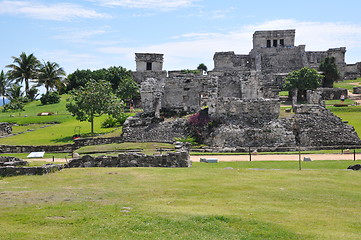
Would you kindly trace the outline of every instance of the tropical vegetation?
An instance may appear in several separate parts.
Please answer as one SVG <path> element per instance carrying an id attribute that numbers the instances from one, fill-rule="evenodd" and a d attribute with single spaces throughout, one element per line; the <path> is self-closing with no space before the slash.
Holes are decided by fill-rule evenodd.
<path id="1" fill-rule="evenodd" d="M 86 83 L 84 87 L 82 86 L 79 87 L 70 91 L 70 97 L 66 106 L 67 110 L 75 116 L 77 120 L 83 121 L 87 121 L 91 123 L 91 133 L 94 133 L 94 118 L 106 114 L 111 115 L 116 118 L 123 110 L 124 105 L 121 99 L 117 98 L 113 92 L 112 93 L 111 83 L 104 80 L 96 81 L 92 79 Z"/>
<path id="2" fill-rule="evenodd" d="M 306 91 L 309 90 L 313 90 L 321 86 L 323 76 L 317 72 L 317 70 L 311 68 L 305 67 L 304 68 L 290 72 L 285 79 L 285 81 L 283 85 L 284 90 L 293 91 L 297 93 L 298 100 L 305 100 L 306 98 Z"/>

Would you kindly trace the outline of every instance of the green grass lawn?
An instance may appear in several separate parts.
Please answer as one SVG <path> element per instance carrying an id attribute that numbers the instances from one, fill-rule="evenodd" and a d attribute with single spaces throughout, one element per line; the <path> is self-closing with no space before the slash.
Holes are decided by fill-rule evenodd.
<path id="1" fill-rule="evenodd" d="M 359 78 L 355 80 L 347 80 L 336 82 L 334 83 L 334 87 L 337 88 L 345 88 L 349 90 L 353 90 L 353 87 L 360 86 L 361 86 L 361 78 Z"/>
<path id="2" fill-rule="evenodd" d="M 80 154 L 84 154 L 105 153 L 111 153 L 128 150 L 139 150 L 139 152 L 146 154 L 153 154 L 160 151 L 158 150 L 161 149 L 174 149 L 174 145 L 172 144 L 162 143 L 150 142 L 136 143 L 130 142 L 127 142 L 123 143 L 117 143 L 101 145 L 87 146 L 80 148 L 75 151 L 76 152 Z"/>
<path id="3" fill-rule="evenodd" d="M 20 126 L 13 126 L 14 133 L 20 132 L 31 129 L 35 130 L 21 134 L 4 138 L 0 138 L 0 144 L 11 145 L 57 145 L 73 143 L 72 137 L 76 132 L 75 128 L 80 127 L 80 132 L 82 136 L 87 136 L 90 132 L 90 122 L 81 122 L 77 120 L 68 112 L 66 110 L 65 106 L 68 95 L 62 95 L 60 103 L 47 105 L 41 105 L 40 101 L 35 101 L 30 103 L 25 106 L 25 111 L 21 112 L 0 112 L 0 122 L 8 122 L 20 124 Z M 104 114 L 103 116 L 96 118 L 94 122 L 94 128 L 95 134 L 103 134 L 112 133 L 112 135 L 120 135 L 121 129 L 116 132 L 112 132 L 117 128 L 101 128 L 101 123 L 105 120 L 106 116 Z M 52 112 L 56 115 L 46 116 L 37 116 L 37 114 L 42 112 Z M 44 125 L 48 126 L 44 128 L 39 128 Z M 48 124 L 50 123 L 58 123 L 56 124 Z"/>
<path id="4" fill-rule="evenodd" d="M 90 168 L 68 169 L 49 175 L 0 178 L 0 225 L 2 229 L 0 239 L 232 239 L 360 239 L 361 230 L 360 205 L 361 193 L 359 186 L 361 176 L 359 171 L 344 171 L 352 161 L 315 161 L 307 163 L 309 170 L 298 171 L 296 162 L 239 162 L 211 164 L 201 163 L 194 163 L 192 168 Z"/>

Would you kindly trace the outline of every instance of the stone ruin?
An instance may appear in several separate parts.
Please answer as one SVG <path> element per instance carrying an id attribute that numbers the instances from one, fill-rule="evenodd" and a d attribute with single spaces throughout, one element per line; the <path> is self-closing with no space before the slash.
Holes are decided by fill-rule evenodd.
<path id="1" fill-rule="evenodd" d="M 2 122 L 1 124 L 0 122 L 0 136 L 10 135 L 12 133 L 12 129 L 11 124 L 6 122 Z"/>
<path id="2" fill-rule="evenodd" d="M 253 48 L 248 55 L 238 55 L 233 52 L 216 52 L 214 56 L 214 69 L 206 73 L 190 73 L 182 71 L 163 71 L 163 54 L 147 53 L 136 53 L 136 70 L 133 74 L 133 78 L 140 84 L 142 105 L 144 112 L 136 117 L 129 118 L 126 122 L 123 129 L 123 137 L 125 141 L 149 141 L 172 142 L 175 137 L 185 137 L 193 134 L 185 118 L 170 120 L 167 116 L 183 115 L 197 112 L 206 107 L 212 124 L 202 128 L 203 142 L 217 150 L 228 149 L 239 151 L 245 148 L 264 148 L 268 150 L 275 150 L 283 148 L 294 148 L 300 146 L 309 148 L 314 147 L 322 148 L 328 146 L 338 147 L 345 146 L 359 146 L 361 142 L 353 128 L 343 123 L 342 120 L 323 107 L 320 98 L 321 92 L 309 92 L 308 104 L 301 106 L 294 106 L 295 115 L 291 118 L 280 119 L 280 103 L 278 94 L 284 77 L 290 72 L 305 67 L 317 68 L 322 59 L 329 56 L 335 57 L 338 68 L 342 76 L 347 78 L 351 72 L 355 76 L 361 76 L 361 72 L 345 63 L 345 48 L 336 48 L 321 52 L 311 52 L 305 51 L 305 45 L 294 46 L 295 30 L 282 30 L 278 31 L 256 31 L 253 36 Z"/>
<path id="3" fill-rule="evenodd" d="M 6 177 L 24 175 L 42 175 L 57 172 L 55 171 L 60 171 L 63 167 L 63 165 L 51 164 L 46 164 L 42 166 L 36 167 L 28 167 L 26 166 L 30 164 L 28 162 L 15 157 L 9 156 L 0 156 L 0 177 Z"/>
<path id="4" fill-rule="evenodd" d="M 117 156 L 103 156 L 93 157 L 89 155 L 83 156 L 83 157 L 71 160 L 68 164 L 65 165 L 65 168 L 84 167 L 173 167 L 191 167 L 191 163 L 188 151 L 182 151 L 180 152 L 171 152 L 163 154 L 157 155 L 149 155 L 138 153 L 128 153 L 120 154 Z"/>

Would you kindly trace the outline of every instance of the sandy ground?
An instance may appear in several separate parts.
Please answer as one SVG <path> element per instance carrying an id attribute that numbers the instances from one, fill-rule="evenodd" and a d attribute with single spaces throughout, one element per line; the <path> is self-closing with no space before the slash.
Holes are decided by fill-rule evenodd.
<path id="1" fill-rule="evenodd" d="M 254 161 L 299 161 L 299 154 L 273 154 L 271 155 L 251 155 L 251 160 Z M 354 156 L 352 152 L 351 154 L 301 154 L 301 161 L 304 157 L 308 157 L 312 160 L 354 160 Z M 250 161 L 250 155 L 215 155 L 211 156 L 209 155 L 203 156 L 197 155 L 199 156 L 190 156 L 190 159 L 195 162 L 199 162 L 201 158 L 216 158 L 220 161 Z M 356 154 L 356 160 L 361 159 L 361 154 Z"/>
<path id="2" fill-rule="evenodd" d="M 299 161 L 299 154 L 271 154 L 269 155 L 251 155 L 251 160 L 254 161 Z M 198 155 L 196 156 L 190 156 L 190 159 L 195 162 L 199 162 L 201 158 L 215 158 L 219 161 L 250 161 L 250 155 Z M 308 157 L 312 160 L 354 160 L 354 154 L 352 153 L 343 154 L 301 154 L 301 161 L 304 157 Z M 23 159 L 29 161 L 41 161 L 52 162 L 53 160 L 52 158 L 39 158 L 35 159 Z M 54 158 L 54 162 L 66 162 L 66 158 Z M 361 160 L 361 154 L 357 152 L 356 156 L 356 160 Z M 67 159 L 68 162 L 71 159 Z"/>

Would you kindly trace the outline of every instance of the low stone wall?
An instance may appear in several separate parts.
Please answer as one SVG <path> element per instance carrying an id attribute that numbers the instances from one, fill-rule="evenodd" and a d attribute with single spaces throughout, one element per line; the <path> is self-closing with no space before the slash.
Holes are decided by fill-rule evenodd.
<path id="1" fill-rule="evenodd" d="M 318 88 L 317 90 L 321 92 L 322 99 L 325 100 L 340 100 L 341 95 L 348 96 L 348 90 L 344 88 Z"/>
<path id="2" fill-rule="evenodd" d="M 28 162 L 15 157 L 9 156 L 0 156 L 0 166 L 23 166 L 28 165 Z"/>
<path id="3" fill-rule="evenodd" d="M 41 146 L 23 145 L 0 145 L 0 152 L 3 153 L 19 153 L 42 152 L 61 152 L 68 153 L 72 152 L 77 149 L 84 146 L 97 145 L 116 143 L 120 143 L 123 142 L 122 137 L 115 137 L 111 138 L 86 138 L 76 139 L 74 143 L 75 144 L 55 145 L 45 145 Z"/>
<path id="4" fill-rule="evenodd" d="M 120 154 L 117 156 L 104 156 L 94 157 L 87 155 L 81 158 L 72 160 L 64 166 L 67 168 L 80 167 L 191 167 L 191 162 L 189 157 L 189 153 L 184 151 L 185 152 L 173 152 L 165 154 L 159 155 L 148 155 L 137 153 L 132 153 Z"/>
<path id="5" fill-rule="evenodd" d="M 13 176 L 26 175 L 42 175 L 57 172 L 55 171 L 60 171 L 63 167 L 63 165 L 56 165 L 53 164 L 49 165 L 44 165 L 40 167 L 15 167 L 11 166 L 7 167 L 0 167 L 0 176 L 5 177 Z"/>
<path id="6" fill-rule="evenodd" d="M 361 94 L 361 87 L 353 87 L 353 94 Z"/>
<path id="7" fill-rule="evenodd" d="M 74 144 L 68 144 L 64 145 L 48 145 L 42 146 L 22 145 L 0 145 L 0 152 L 3 153 L 21 153 L 40 152 L 63 152 L 65 153 L 72 152 L 75 148 Z"/>
<path id="8" fill-rule="evenodd" d="M 109 144 L 116 143 L 121 143 L 123 142 L 123 138 L 121 137 L 113 137 L 109 138 L 83 138 L 75 139 L 74 142 L 74 148 L 76 149 L 84 146 L 97 145 Z"/>

